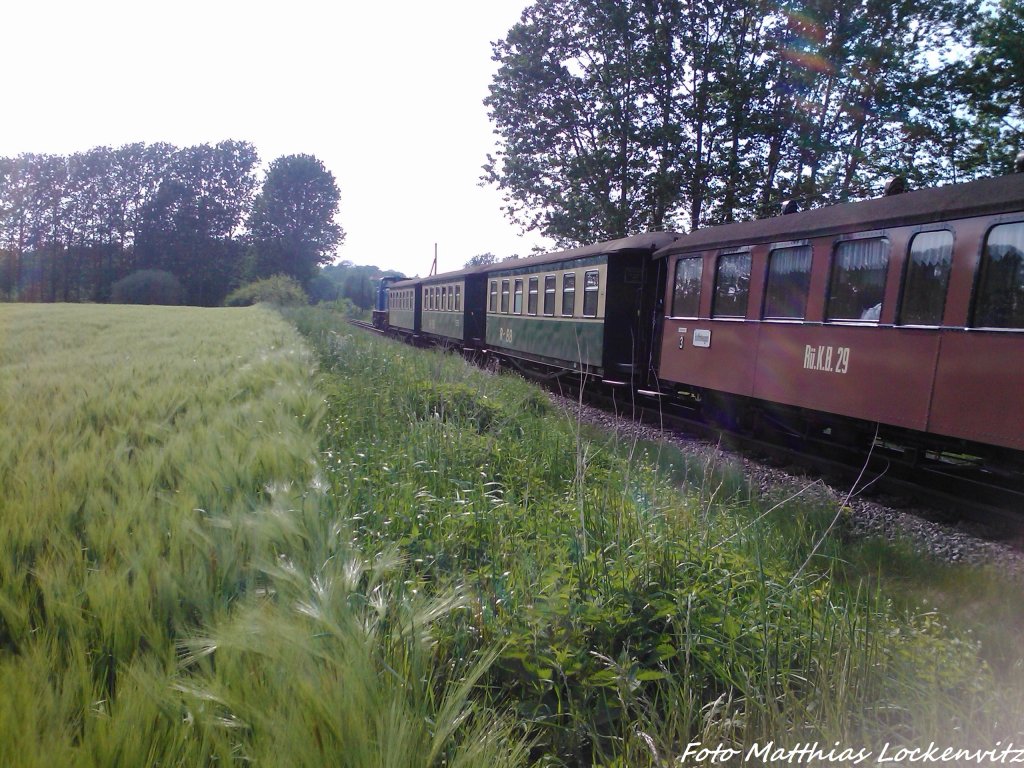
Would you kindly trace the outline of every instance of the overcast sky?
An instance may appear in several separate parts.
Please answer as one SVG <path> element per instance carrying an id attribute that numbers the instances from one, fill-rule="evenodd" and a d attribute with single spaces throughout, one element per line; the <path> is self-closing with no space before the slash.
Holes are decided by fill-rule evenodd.
<path id="1" fill-rule="evenodd" d="M 428 273 L 437 242 L 440 271 L 458 269 L 472 255 L 490 251 L 503 258 L 547 243 L 535 235 L 524 236 L 501 214 L 499 193 L 479 186 L 481 166 L 495 139 L 482 102 L 494 71 L 489 42 L 503 38 L 528 3 L 524 0 L 391 0 L 292 1 L 272 4 L 235 0 L 180 0 L 174 4 L 120 0 L 27 0 L 5 4 L 0 66 L 5 81 L 0 133 L 0 157 L 27 152 L 69 154 L 102 145 L 165 141 L 181 146 L 231 139 L 252 141 L 265 163 L 283 154 L 315 154 L 336 177 L 341 191 L 340 222 L 348 235 L 338 254 L 341 259 L 422 274 Z"/>

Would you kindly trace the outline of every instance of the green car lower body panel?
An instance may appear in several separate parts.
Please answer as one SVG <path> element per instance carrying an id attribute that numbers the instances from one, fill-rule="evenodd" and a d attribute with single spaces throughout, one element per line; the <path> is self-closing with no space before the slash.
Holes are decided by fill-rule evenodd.
<path id="1" fill-rule="evenodd" d="M 499 315 L 489 315 L 487 319 L 486 340 L 488 347 L 504 350 L 511 354 L 551 363 L 572 369 L 602 367 L 604 332 L 604 319 L 559 319 L 547 317 L 526 317 Z"/>
<path id="2" fill-rule="evenodd" d="M 421 332 L 432 335 L 450 338 L 454 341 L 461 343 L 464 337 L 464 316 L 462 312 L 423 311 L 421 322 Z"/>
<path id="3" fill-rule="evenodd" d="M 415 314 L 413 310 L 405 310 L 389 309 L 389 324 L 393 327 L 415 331 Z"/>

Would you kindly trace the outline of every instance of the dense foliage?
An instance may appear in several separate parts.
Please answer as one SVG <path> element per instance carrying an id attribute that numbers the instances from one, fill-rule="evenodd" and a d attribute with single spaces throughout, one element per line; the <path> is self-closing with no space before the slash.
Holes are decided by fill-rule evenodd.
<path id="1" fill-rule="evenodd" d="M 929 739 L 969 745 L 1023 736 L 1016 716 L 1024 703 L 1014 685 L 997 684 L 978 654 L 979 644 L 948 630 L 944 619 L 915 602 L 905 614 L 863 580 L 898 550 L 882 546 L 879 559 L 864 567 L 856 544 L 845 541 L 834 503 L 815 494 L 813 487 L 758 499 L 738 472 L 714 452 L 688 457 L 662 445 L 645 445 L 584 428 L 518 377 L 487 374 L 460 360 L 353 333 L 321 311 L 308 308 L 295 316 L 319 351 L 328 407 L 322 426 L 322 471 L 338 513 L 361 550 L 406 560 L 405 588 L 423 597 L 458 592 L 466 602 L 435 625 L 436 668 L 501 650 L 481 676 L 480 701 L 508 708 L 534 740 L 536 765 L 637 766 L 711 763 L 680 760 L 681 750 L 692 741 L 742 748 L 772 740 L 781 746 L 818 741 L 876 750 L 885 742 L 927 745 Z M 940 569 L 917 558 L 931 582 Z"/>
<path id="2" fill-rule="evenodd" d="M 493 51 L 498 66 L 486 103 L 499 138 L 499 151 L 486 162 L 484 178 L 504 192 L 509 217 L 568 246 L 653 229 L 695 227 L 776 213 L 782 200 L 796 199 L 803 207 L 872 196 L 897 173 L 916 186 L 948 182 L 1010 167 L 1024 135 L 1020 30 L 1024 14 L 1020 0 L 1004 0 L 997 6 L 951 0 L 930 2 L 863 0 L 622 0 L 536 0 Z"/>
<path id="3" fill-rule="evenodd" d="M 334 220 L 339 195 L 332 175 L 313 157 L 280 158 L 270 166 L 262 191 L 257 194 L 257 152 L 247 141 L 225 141 L 182 148 L 166 144 L 132 144 L 117 148 L 98 147 L 68 156 L 28 154 L 0 159 L 0 298 L 24 301 L 110 301 L 113 284 L 139 270 L 161 270 L 171 274 L 182 284 L 182 303 L 215 306 L 238 283 L 284 271 L 306 280 L 317 264 L 330 257 L 344 235 Z"/>
<path id="4" fill-rule="evenodd" d="M 299 306 L 308 303 L 308 296 L 300 283 L 288 275 L 278 274 L 270 277 L 254 281 L 238 288 L 233 291 L 226 297 L 224 302 L 226 306 L 248 306 L 259 303 L 267 303 L 279 306 Z"/>
<path id="5" fill-rule="evenodd" d="M 329 263 L 345 234 L 334 218 L 338 210 L 340 195 L 334 177 L 317 158 L 310 155 L 294 155 L 279 158 L 271 164 L 248 221 L 249 237 L 252 243 L 252 270 L 257 274 L 285 274 L 303 282 L 312 279 L 318 266 Z"/>
<path id="6" fill-rule="evenodd" d="M 311 299 L 318 300 L 333 301 L 337 299 L 346 299 L 359 309 L 370 310 L 374 305 L 378 284 L 381 278 L 389 276 L 404 276 L 393 270 L 383 270 L 373 265 L 356 265 L 346 261 L 324 267 L 310 285 Z"/>
<path id="7" fill-rule="evenodd" d="M 171 273 L 163 270 L 139 270 L 116 282 L 111 287 L 110 303 L 125 304 L 146 304 L 177 305 L 181 303 L 183 291 L 180 281 Z"/>

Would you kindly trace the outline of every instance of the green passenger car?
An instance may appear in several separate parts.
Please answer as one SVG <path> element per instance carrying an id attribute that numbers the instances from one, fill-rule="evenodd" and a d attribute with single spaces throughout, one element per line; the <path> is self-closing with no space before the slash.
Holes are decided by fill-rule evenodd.
<path id="1" fill-rule="evenodd" d="M 483 279 L 480 266 L 459 271 L 431 276 L 422 280 L 422 309 L 420 331 L 430 342 L 476 348 L 482 343 L 484 326 Z"/>
<path id="2" fill-rule="evenodd" d="M 651 369 L 655 307 L 664 278 L 656 274 L 661 265 L 651 261 L 651 253 L 677 239 L 677 234 L 657 232 L 491 266 L 482 275 L 486 284 L 486 346 L 492 352 L 542 366 L 593 373 L 609 381 L 636 381 Z"/>
<path id="3" fill-rule="evenodd" d="M 392 332 L 408 337 L 413 337 L 419 333 L 421 310 L 421 280 L 417 278 L 392 283 L 387 289 L 388 295 L 387 304 L 388 324 Z"/>

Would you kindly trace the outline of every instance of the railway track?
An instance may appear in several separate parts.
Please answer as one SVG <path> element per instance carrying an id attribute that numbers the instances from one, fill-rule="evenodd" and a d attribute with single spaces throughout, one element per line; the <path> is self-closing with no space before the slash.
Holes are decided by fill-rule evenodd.
<path id="1" fill-rule="evenodd" d="M 383 335 L 384 332 L 369 322 L 354 319 L 350 318 L 348 321 L 351 325 L 376 333 Z"/>
<path id="2" fill-rule="evenodd" d="M 909 462 L 905 453 L 894 447 L 876 443 L 869 451 L 859 450 L 779 430 L 773 433 L 747 434 L 711 424 L 685 409 L 661 403 L 657 398 L 639 394 L 624 405 L 622 396 L 594 387 L 584 387 L 584 400 L 620 417 L 629 418 L 647 426 L 702 440 L 738 453 L 748 458 L 781 466 L 796 466 L 825 480 L 829 485 L 852 493 L 886 497 L 888 503 L 903 507 L 927 508 L 950 522 L 964 519 L 990 526 L 997 537 L 1017 537 L 1024 533 L 1024 479 L 1017 477 L 1000 477 L 974 466 L 959 466 L 938 460 L 915 457 Z"/>

